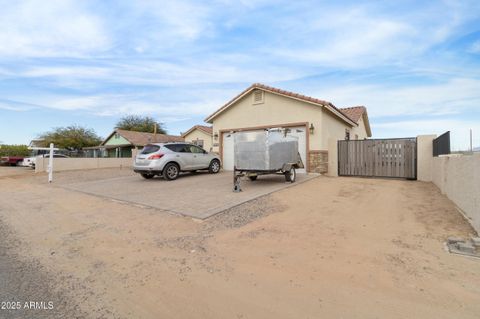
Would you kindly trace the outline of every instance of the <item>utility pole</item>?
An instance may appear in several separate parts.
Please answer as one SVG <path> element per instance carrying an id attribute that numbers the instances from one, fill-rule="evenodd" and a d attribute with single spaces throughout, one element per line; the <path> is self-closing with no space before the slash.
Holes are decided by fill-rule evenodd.
<path id="1" fill-rule="evenodd" d="M 470 129 L 470 151 L 473 152 L 473 138 L 472 129 Z"/>
<path id="2" fill-rule="evenodd" d="M 155 123 L 154 126 L 154 141 L 157 142 L 157 123 Z"/>

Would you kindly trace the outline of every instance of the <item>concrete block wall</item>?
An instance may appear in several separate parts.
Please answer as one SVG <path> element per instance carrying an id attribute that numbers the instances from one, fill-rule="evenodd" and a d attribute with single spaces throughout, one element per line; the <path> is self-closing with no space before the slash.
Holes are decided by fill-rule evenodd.
<path id="1" fill-rule="evenodd" d="M 421 135 L 417 137 L 417 179 L 421 181 L 425 181 L 429 182 L 432 181 L 433 161 L 433 140 L 438 136 L 434 135 Z"/>
<path id="2" fill-rule="evenodd" d="M 110 168 L 116 168 L 131 167 L 133 164 L 133 158 L 54 158 L 54 171 L 78 170 L 87 169 Z M 38 156 L 36 159 L 35 172 L 46 172 L 48 168 L 48 163 L 49 159 Z"/>
<path id="3" fill-rule="evenodd" d="M 456 204 L 465 214 L 469 218 L 472 225 L 476 231 L 480 233 L 480 154 L 472 155 L 450 155 L 437 157 L 433 158 L 432 181 L 440 190 L 444 194 Z"/>
<path id="4" fill-rule="evenodd" d="M 423 135 L 417 137 L 417 180 L 428 182 L 433 182 L 440 190 L 444 194 L 458 206 L 465 214 L 477 232 L 480 232 L 480 154 L 470 155 L 463 155 L 455 154 L 433 157 L 433 139 L 437 136 L 433 135 Z"/>

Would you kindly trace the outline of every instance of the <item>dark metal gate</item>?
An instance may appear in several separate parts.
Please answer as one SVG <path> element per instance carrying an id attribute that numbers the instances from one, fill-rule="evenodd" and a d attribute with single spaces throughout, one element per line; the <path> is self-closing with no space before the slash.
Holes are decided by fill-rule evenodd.
<path id="1" fill-rule="evenodd" d="M 338 141 L 338 171 L 341 176 L 389 177 L 416 179 L 416 138 L 399 138 L 397 139 L 382 139 L 360 140 L 352 140 Z"/>
<path id="2" fill-rule="evenodd" d="M 438 157 L 440 155 L 450 154 L 451 150 L 450 149 L 450 131 L 448 131 L 445 133 L 433 140 L 433 155 L 434 157 Z"/>

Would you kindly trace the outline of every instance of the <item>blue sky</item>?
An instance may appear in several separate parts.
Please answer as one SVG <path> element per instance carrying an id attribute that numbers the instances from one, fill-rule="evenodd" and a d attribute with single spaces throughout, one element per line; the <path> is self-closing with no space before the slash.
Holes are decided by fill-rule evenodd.
<path id="1" fill-rule="evenodd" d="M 331 101 L 338 107 L 366 105 L 375 137 L 401 137 L 452 130 L 454 149 L 466 148 L 468 143 L 468 129 L 474 129 L 475 145 L 480 145 L 480 1 L 310 1 L 229 0 L 207 1 L 69 1 L 0 1 L 0 140 L 4 143 L 27 143 L 38 134 L 54 127 L 76 124 L 92 127 L 100 136 L 107 136 L 121 116 L 128 114 L 147 114 L 165 123 L 169 133 L 176 134 L 202 122 L 207 115 L 254 82 L 258 82 Z"/>

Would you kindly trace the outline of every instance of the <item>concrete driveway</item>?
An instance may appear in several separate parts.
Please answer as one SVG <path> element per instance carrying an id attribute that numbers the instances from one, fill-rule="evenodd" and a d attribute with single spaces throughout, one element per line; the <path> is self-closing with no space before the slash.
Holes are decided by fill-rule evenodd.
<path id="1" fill-rule="evenodd" d="M 74 183 L 65 184 L 61 186 L 68 189 L 142 206 L 158 209 L 172 213 L 179 214 L 196 218 L 204 219 L 230 208 L 259 197 L 289 187 L 294 186 L 317 176 L 315 175 L 297 174 L 297 181 L 293 183 L 286 183 L 283 175 L 270 175 L 260 176 L 254 183 L 247 179 L 242 179 L 242 193 L 233 193 L 233 177 L 231 172 L 222 172 L 218 174 L 199 173 L 181 175 L 176 181 L 166 181 L 159 177 L 149 180 L 145 180 L 139 175 L 117 177 L 115 171 L 111 171 L 110 176 L 101 176 L 100 179 Z"/>

